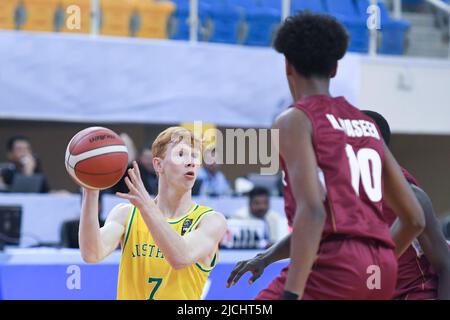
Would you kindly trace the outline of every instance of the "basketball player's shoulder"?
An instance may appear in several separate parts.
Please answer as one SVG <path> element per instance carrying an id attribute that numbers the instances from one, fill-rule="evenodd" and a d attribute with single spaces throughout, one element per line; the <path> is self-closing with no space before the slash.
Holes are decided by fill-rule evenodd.
<path id="1" fill-rule="evenodd" d="M 118 203 L 111 211 L 111 212 L 115 211 L 125 211 L 129 212 L 130 210 L 134 208 L 134 206 L 130 203 Z"/>
<path id="2" fill-rule="evenodd" d="M 301 127 L 310 127 L 310 122 L 308 116 L 303 110 L 293 107 L 291 107 L 280 114 L 275 120 L 273 126 L 274 129 L 288 129 L 292 127 L 299 127 L 299 123 Z"/>
<path id="3" fill-rule="evenodd" d="M 202 220 L 206 219 L 208 217 L 215 217 L 212 219 L 222 219 L 226 220 L 225 216 L 221 213 L 208 206 L 200 205 L 198 205 L 194 210 L 195 215 L 200 218 L 204 218 Z"/>
<path id="4" fill-rule="evenodd" d="M 202 217 L 201 222 L 200 220 L 198 224 L 200 228 L 201 227 L 208 226 L 206 227 L 214 232 L 218 232 L 221 233 L 226 231 L 227 225 L 226 219 L 224 215 L 221 213 L 211 208 L 207 207 L 202 207 L 202 209 L 205 208 L 203 214 L 200 214 L 200 217 Z"/>
<path id="5" fill-rule="evenodd" d="M 214 219 L 214 220 L 219 222 L 222 223 L 222 222 L 226 224 L 226 218 L 223 213 L 213 210 L 212 210 L 210 214 L 206 217 L 204 218 L 209 218 L 209 220 Z"/>
<path id="6" fill-rule="evenodd" d="M 135 207 L 132 204 L 128 203 L 120 203 L 114 207 L 109 213 L 106 222 L 114 221 L 122 225 L 125 225 L 128 220 L 129 215 Z"/>

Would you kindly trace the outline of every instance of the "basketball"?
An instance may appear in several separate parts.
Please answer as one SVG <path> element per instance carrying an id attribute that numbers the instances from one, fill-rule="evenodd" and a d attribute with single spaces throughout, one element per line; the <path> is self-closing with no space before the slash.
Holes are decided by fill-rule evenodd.
<path id="1" fill-rule="evenodd" d="M 103 127 L 91 127 L 78 132 L 70 141 L 67 147 L 65 157 L 65 162 L 66 170 L 75 181 L 81 186 L 91 189 L 106 189 L 116 184 L 123 176 L 127 167 L 128 161 L 128 152 L 124 142 L 121 137 L 111 130 Z"/>

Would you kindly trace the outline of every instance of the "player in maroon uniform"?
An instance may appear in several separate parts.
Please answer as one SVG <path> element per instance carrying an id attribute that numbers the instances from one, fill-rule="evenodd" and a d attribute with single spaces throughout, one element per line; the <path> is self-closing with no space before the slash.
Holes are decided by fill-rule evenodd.
<path id="1" fill-rule="evenodd" d="M 286 72 L 290 89 L 295 101 L 294 106 L 280 115 L 272 127 L 279 130 L 280 156 L 285 178 L 285 194 L 286 208 L 294 218 L 290 249 L 291 260 L 283 295 L 284 299 L 390 299 L 393 294 L 396 280 L 397 266 L 396 256 L 400 256 L 418 234 L 422 231 L 424 224 L 423 212 L 394 158 L 384 145 L 378 130 L 372 119 L 351 105 L 342 97 L 332 98 L 329 92 L 330 79 L 336 75 L 338 61 L 345 55 L 349 39 L 342 26 L 330 16 L 301 13 L 287 19 L 278 32 L 275 42 L 275 48 L 286 57 Z M 392 235 L 382 213 L 382 194 L 399 218 L 392 229 Z"/>
<path id="2" fill-rule="evenodd" d="M 397 284 L 393 299 L 413 299 L 417 300 L 430 299 L 450 300 L 450 255 L 448 246 L 438 222 L 428 195 L 419 187 L 415 178 L 404 169 L 402 169 L 406 179 L 410 184 L 424 212 L 426 220 L 426 226 L 422 234 L 413 243 L 398 260 Z M 289 251 L 290 235 L 264 252 L 249 260 L 240 262 L 235 268 L 229 281 L 238 281 L 245 272 L 252 272 L 250 280 L 252 282 L 259 278 L 266 267 L 272 263 L 288 257 Z M 266 300 L 281 299 L 286 278 L 288 268 L 284 268 L 279 276 L 274 279 L 267 288 L 261 291 L 255 299 Z M 389 146 L 391 133 L 389 125 L 382 115 L 372 111 L 362 111 L 374 120 L 380 130 L 385 143 Z M 389 224 L 393 223 L 396 217 L 388 206 L 384 206 L 383 211 Z"/>
<path id="3" fill-rule="evenodd" d="M 450 251 L 437 219 L 430 199 L 426 193 L 422 190 L 414 177 L 406 170 L 402 169 L 406 179 L 410 184 L 425 214 L 426 225 L 424 230 L 420 236 L 413 243 L 398 260 L 398 267 L 397 282 L 394 299 L 413 299 L 417 300 L 430 299 L 450 300 Z M 371 111 L 362 111 L 374 120 L 380 129 L 382 136 L 387 146 L 390 142 L 390 128 L 388 123 L 384 117 L 378 113 Z M 383 210 L 389 223 L 392 224 L 396 217 L 391 208 L 384 206 Z"/>

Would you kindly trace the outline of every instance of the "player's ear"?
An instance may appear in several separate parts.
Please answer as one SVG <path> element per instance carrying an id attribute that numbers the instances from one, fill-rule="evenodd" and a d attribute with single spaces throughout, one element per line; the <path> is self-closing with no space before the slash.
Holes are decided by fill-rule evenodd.
<path id="1" fill-rule="evenodd" d="M 162 159 L 158 157 L 153 157 L 152 162 L 155 171 L 159 176 L 162 172 Z"/>

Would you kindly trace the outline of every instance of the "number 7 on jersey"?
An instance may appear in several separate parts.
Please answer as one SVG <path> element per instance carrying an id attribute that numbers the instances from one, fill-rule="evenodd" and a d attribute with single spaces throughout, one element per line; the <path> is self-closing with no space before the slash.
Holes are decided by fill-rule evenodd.
<path id="1" fill-rule="evenodd" d="M 156 283 L 151 292 L 149 296 L 148 300 L 154 300 L 154 296 L 159 288 L 161 284 L 163 279 L 161 278 L 154 278 L 150 277 L 148 280 L 148 283 L 151 284 L 154 282 L 156 282 Z"/>

